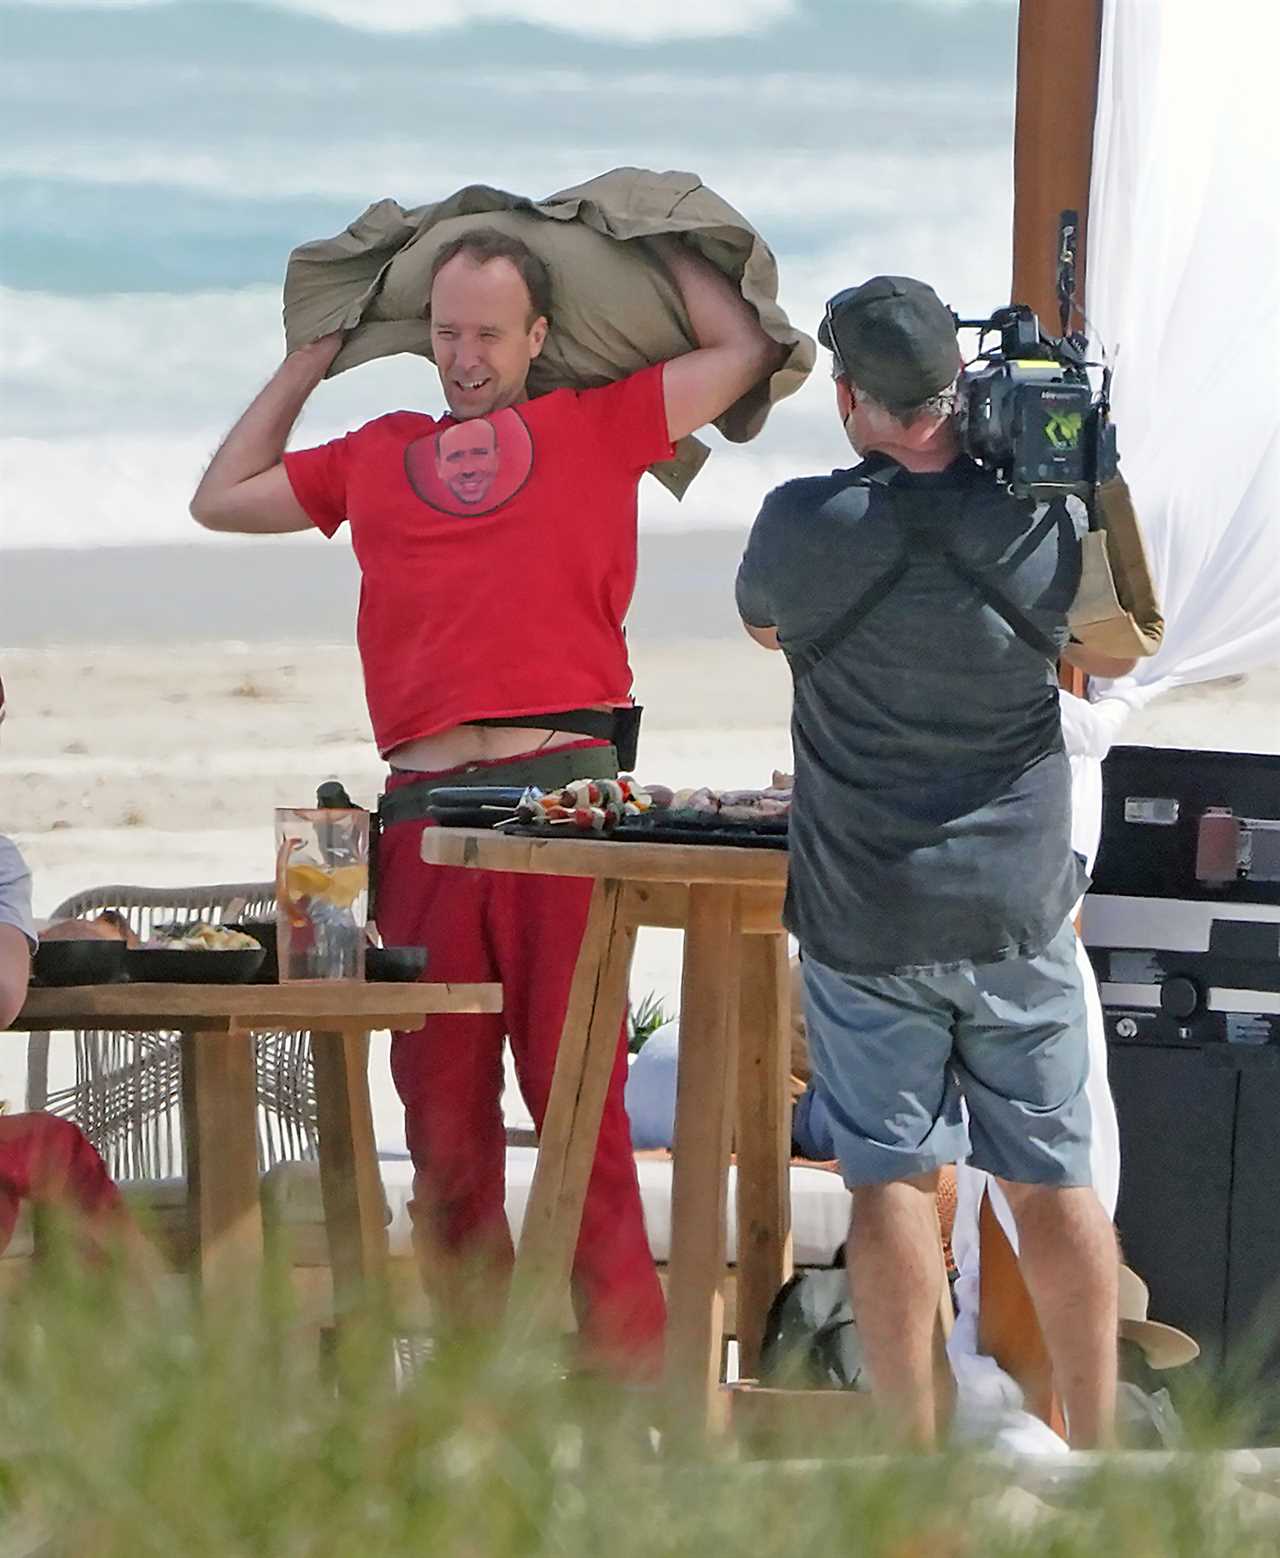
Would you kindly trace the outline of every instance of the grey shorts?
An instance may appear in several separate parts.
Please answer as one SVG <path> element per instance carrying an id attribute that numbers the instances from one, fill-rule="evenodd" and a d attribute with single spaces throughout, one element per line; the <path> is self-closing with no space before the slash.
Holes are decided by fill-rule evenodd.
<path id="1" fill-rule="evenodd" d="M 1084 1087 L 1088 1069 L 1086 1014 L 1074 930 L 1068 922 L 1040 955 L 931 975 L 854 976 L 804 958 L 807 1035 L 816 1088 L 826 1104 L 845 1181 L 850 1187 L 908 1178 L 961 1160 L 1013 1182 L 1065 1186 L 1089 1185 L 1091 1115 Z M 968 1107 L 968 1131 L 962 1113 L 961 1098 Z"/>

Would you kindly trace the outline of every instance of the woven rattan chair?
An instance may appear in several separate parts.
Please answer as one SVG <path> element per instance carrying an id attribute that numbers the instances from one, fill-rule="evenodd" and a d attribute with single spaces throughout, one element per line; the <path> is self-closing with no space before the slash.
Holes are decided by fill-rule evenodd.
<path id="1" fill-rule="evenodd" d="M 78 1030 L 74 1033 L 75 1069 L 72 1085 L 49 1091 L 49 1034 L 31 1034 L 28 1049 L 27 1105 L 73 1120 L 88 1135 L 117 1180 L 179 1178 L 184 1172 L 179 1035 L 175 1032 L 113 1032 Z M 108 909 L 120 913 L 144 941 L 159 927 L 202 920 L 216 924 L 244 917 L 272 917 L 276 906 L 273 882 L 170 888 L 106 885 L 75 894 L 57 907 L 52 919 L 92 916 Z M 308 1035 L 297 1031 L 257 1035 L 259 1162 L 263 1170 L 284 1160 L 314 1158 L 317 1151 L 316 1104 Z"/>

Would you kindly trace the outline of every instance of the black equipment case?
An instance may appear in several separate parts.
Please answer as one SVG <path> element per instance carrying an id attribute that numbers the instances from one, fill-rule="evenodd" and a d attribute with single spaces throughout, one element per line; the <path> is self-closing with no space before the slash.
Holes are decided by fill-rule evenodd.
<path id="1" fill-rule="evenodd" d="M 1082 921 L 1083 937 L 1099 983 L 1121 1139 L 1121 1179 L 1116 1221 L 1127 1259 L 1151 1286 L 1151 1315 L 1192 1333 L 1210 1364 L 1257 1362 L 1270 1381 L 1280 1384 L 1280 756 L 1117 746 L 1104 761 L 1101 845 Z"/>

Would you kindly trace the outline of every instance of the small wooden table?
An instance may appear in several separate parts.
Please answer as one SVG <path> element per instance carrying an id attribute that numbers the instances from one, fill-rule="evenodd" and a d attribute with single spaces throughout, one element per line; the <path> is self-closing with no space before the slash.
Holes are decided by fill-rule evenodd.
<path id="1" fill-rule="evenodd" d="M 417 1029 L 426 1015 L 441 1012 L 500 1012 L 500 984 L 330 982 L 266 985 L 125 984 L 33 989 L 11 1028 L 19 1032 L 72 1029 L 177 1030 L 180 1035 L 188 1193 L 201 1283 L 208 1289 L 262 1263 L 263 1245 L 255 1119 L 257 1100 L 253 1034 L 261 1031 L 310 1030 L 317 1100 L 320 1177 L 336 1304 L 340 1308 L 367 1284 L 383 1280 L 386 1258 L 385 1201 L 378 1169 L 367 1074 L 367 1038 L 371 1029 Z"/>
<path id="2" fill-rule="evenodd" d="M 728 1165 L 737 1134 L 738 1332 L 745 1373 L 755 1369 L 767 1306 L 790 1270 L 788 1054 L 789 1002 L 787 944 L 780 917 L 788 866 L 786 851 L 723 846 L 634 843 L 572 836 L 522 837 L 478 829 L 430 828 L 422 836 L 422 859 L 436 865 L 592 878 L 590 911 L 572 986 L 516 1266 L 517 1299 L 547 1324 L 563 1310 L 599 1126 L 627 1000 L 628 977 L 637 926 L 677 927 L 685 930 L 673 1176 L 666 1387 L 710 1427 L 719 1412 Z"/>

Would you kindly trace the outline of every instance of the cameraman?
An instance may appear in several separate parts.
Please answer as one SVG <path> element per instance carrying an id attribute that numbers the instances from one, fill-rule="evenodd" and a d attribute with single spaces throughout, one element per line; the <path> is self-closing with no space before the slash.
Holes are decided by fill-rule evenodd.
<path id="1" fill-rule="evenodd" d="M 1070 788 L 1054 669 L 1079 576 L 1084 509 L 1075 499 L 1017 500 L 961 451 L 951 412 L 960 356 L 953 318 L 930 287 L 909 278 L 877 277 L 830 300 L 818 338 L 833 354 L 837 412 L 861 465 L 788 483 L 769 494 L 753 528 L 737 580 L 738 608 L 753 639 L 786 654 L 794 677 L 794 781 L 786 923 L 802 944 L 809 1050 L 855 1210 L 849 1257 L 853 1303 L 874 1389 L 898 1429 L 922 1446 L 933 1443 L 949 1405 L 935 1376 L 934 1329 L 944 1282 L 934 1198 L 940 1167 L 964 1158 L 1000 1178 L 1017 1221 L 1022 1264 L 1077 1447 L 1108 1442 L 1116 1381 L 1116 1251 L 1110 1223 L 1090 1186 L 1085 1013 L 1069 914 L 1088 881 L 1069 844 Z"/>

